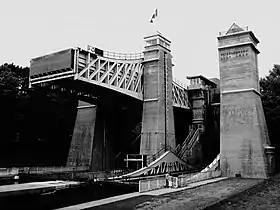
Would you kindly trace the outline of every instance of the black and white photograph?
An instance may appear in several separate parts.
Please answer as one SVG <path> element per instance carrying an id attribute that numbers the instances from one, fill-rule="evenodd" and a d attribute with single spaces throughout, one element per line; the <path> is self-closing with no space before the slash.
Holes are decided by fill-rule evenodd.
<path id="1" fill-rule="evenodd" d="M 279 138 L 280 118 L 280 18 L 279 13 L 280 1 L 274 0 L 265 1 L 241 0 L 230 1 L 148 0 L 137 1 L 133 0 L 80 0 L 0 0 L 0 206 L 0 210 L 131 210 L 135 209 L 176 210 L 280 210 L 280 142 Z"/>

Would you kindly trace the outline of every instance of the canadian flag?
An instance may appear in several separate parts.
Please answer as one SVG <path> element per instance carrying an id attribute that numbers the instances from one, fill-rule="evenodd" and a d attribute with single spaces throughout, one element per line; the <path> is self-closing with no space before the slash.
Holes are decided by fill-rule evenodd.
<path id="1" fill-rule="evenodd" d="M 154 23 L 155 18 L 158 16 L 158 10 L 156 9 L 153 14 L 150 20 L 150 23 Z"/>

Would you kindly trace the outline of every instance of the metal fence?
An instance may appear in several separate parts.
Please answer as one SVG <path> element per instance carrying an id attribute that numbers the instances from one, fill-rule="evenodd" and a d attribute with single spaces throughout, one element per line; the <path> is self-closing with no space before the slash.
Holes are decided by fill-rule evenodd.
<path id="1" fill-rule="evenodd" d="M 179 86 L 185 89 L 189 89 L 189 86 L 186 84 L 177 79 L 178 78 L 173 77 L 173 82 L 177 84 Z"/>
<path id="2" fill-rule="evenodd" d="M 103 56 L 109 58 L 117 59 L 126 60 L 135 60 L 144 58 L 144 54 L 142 53 L 121 53 L 115 52 L 103 51 Z"/>

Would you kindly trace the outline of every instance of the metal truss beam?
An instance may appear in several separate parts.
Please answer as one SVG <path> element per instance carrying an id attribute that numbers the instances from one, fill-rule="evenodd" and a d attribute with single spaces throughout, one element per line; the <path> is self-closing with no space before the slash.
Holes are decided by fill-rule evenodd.
<path id="1" fill-rule="evenodd" d="M 128 55 L 123 54 L 119 55 L 114 52 L 115 57 L 110 57 L 102 56 L 93 52 L 79 49 L 75 49 L 74 59 L 73 64 L 74 62 L 73 68 L 58 70 L 41 74 L 31 78 L 31 85 L 44 83 L 62 79 L 69 79 L 80 80 L 89 83 L 107 88 L 133 97 L 140 100 L 143 100 L 143 86 L 142 82 L 143 68 L 143 54 L 136 55 L 126 54 Z M 187 88 L 178 83 L 175 78 L 172 84 L 173 106 L 188 109 L 190 109 L 188 98 Z"/>
<path id="2" fill-rule="evenodd" d="M 175 82 L 173 80 L 172 88 L 173 102 L 173 106 L 182 108 L 186 109 L 190 109 L 190 107 L 188 97 L 187 90 L 179 85 Z"/>
<path id="3" fill-rule="evenodd" d="M 79 52 L 77 59 L 78 66 L 76 70 L 76 75 L 75 79 L 81 80 L 86 82 L 108 88 L 122 93 L 133 97 L 141 100 L 143 99 L 141 78 L 143 71 L 142 59 L 132 60 L 120 60 L 103 57 L 89 52 Z"/>
<path id="4" fill-rule="evenodd" d="M 125 60 L 123 59 L 116 59 L 105 57 L 100 56 L 91 52 L 82 51 L 76 55 L 78 55 L 77 60 L 78 65 L 76 71 L 77 73 L 75 78 L 89 83 L 101 86 L 120 92 L 124 94 L 129 95 L 140 100 L 143 100 L 143 87 L 141 82 L 141 78 L 143 73 L 143 68 L 142 59 Z M 182 108 L 190 109 L 187 92 L 185 88 L 173 81 L 172 87 L 173 101 L 173 106 Z"/>

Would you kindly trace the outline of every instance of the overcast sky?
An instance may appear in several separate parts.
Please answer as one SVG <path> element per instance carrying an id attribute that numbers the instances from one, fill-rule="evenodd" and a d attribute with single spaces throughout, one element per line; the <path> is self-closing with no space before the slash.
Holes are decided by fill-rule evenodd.
<path id="1" fill-rule="evenodd" d="M 73 47 L 80 47 L 85 48 L 88 44 L 105 50 L 119 52 L 142 52 L 144 47 L 143 37 L 149 34 L 150 28 L 149 21 L 155 9 L 158 8 L 159 14 L 158 28 L 161 33 L 171 41 L 171 48 L 174 59 L 173 75 L 183 82 L 186 76 L 201 74 L 207 77 L 219 77 L 217 42 L 218 31 L 225 31 L 235 22 L 241 27 L 248 26 L 260 41 L 259 47 L 259 71 L 261 77 L 268 74 L 269 69 L 273 68 L 273 64 L 280 64 L 280 17 L 279 12 L 280 0 L 271 1 L 251 0 L 235 0 L 231 1 L 219 0 L 192 1 L 184 0 L 83 0 L 16 0 L 0 0 L 0 24 L 1 28 L 0 39 L 0 65 L 6 62 L 24 66 L 29 66 L 30 59 L 57 51 Z"/>

